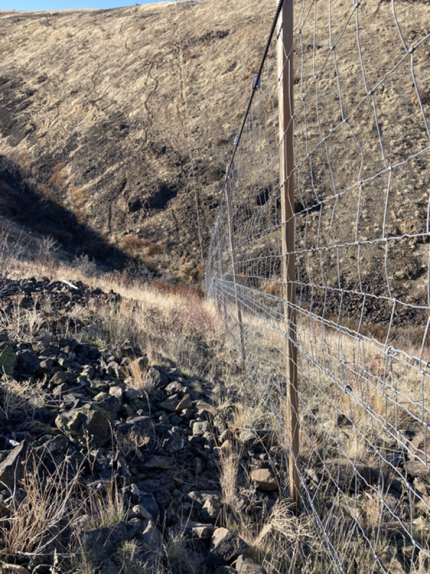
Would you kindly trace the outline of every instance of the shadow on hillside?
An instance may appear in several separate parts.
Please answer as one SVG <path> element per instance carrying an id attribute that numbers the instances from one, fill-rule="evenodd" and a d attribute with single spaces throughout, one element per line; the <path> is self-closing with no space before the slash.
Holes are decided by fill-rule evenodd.
<path id="1" fill-rule="evenodd" d="M 14 163 L 4 156 L 0 155 L 0 214 L 24 226 L 30 231 L 34 231 L 43 235 L 50 235 L 56 240 L 73 256 L 78 256 L 85 253 L 91 258 L 120 270 L 128 260 L 127 254 L 111 245 L 99 234 L 85 223 L 78 221 L 74 213 L 58 203 L 41 195 L 27 182 L 19 167 Z"/>

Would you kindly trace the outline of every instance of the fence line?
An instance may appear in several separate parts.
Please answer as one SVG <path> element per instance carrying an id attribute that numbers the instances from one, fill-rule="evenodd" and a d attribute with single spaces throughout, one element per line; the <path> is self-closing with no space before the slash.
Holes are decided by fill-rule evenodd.
<path id="1" fill-rule="evenodd" d="M 252 81 L 251 96 L 227 171 L 224 192 L 211 240 L 206 275 L 206 295 L 212 298 L 243 355 L 245 368 L 254 387 L 256 401 L 263 401 L 289 451 L 290 496 L 310 517 L 329 559 L 322 570 L 335 572 L 424 571 L 430 562 L 430 541 L 423 525 L 430 512 L 430 473 L 428 449 L 430 414 L 430 249 L 430 63 L 430 5 L 423 3 L 355 1 L 306 0 L 294 2 L 294 33 L 291 44 L 282 22 L 290 0 L 279 1 L 260 68 Z M 292 97 L 280 88 L 287 80 L 294 55 L 295 75 Z M 294 188 L 294 195 L 282 194 L 287 187 Z M 288 153 L 292 159 L 291 169 L 286 166 Z M 300 424 L 299 447 L 294 446 Z"/>

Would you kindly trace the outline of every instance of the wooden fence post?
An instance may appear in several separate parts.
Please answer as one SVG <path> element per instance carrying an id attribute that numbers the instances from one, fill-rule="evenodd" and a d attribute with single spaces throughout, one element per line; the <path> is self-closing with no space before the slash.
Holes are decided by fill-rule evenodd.
<path id="1" fill-rule="evenodd" d="M 223 280 L 224 276 L 224 272 L 222 258 L 223 257 L 221 239 L 219 225 L 217 227 L 217 238 L 219 257 L 219 271 L 221 280 Z M 227 323 L 227 310 L 226 306 L 225 295 L 224 296 L 223 302 L 224 312 L 224 319 Z M 221 313 L 221 302 L 218 297 L 218 308 L 220 315 Z"/>
<path id="2" fill-rule="evenodd" d="M 241 350 L 242 355 L 243 367 L 245 364 L 245 349 L 243 329 L 241 305 L 239 301 L 237 288 L 236 265 L 236 251 L 234 231 L 232 211 L 232 195 L 230 175 L 228 173 L 226 184 L 227 211 L 228 217 L 228 230 L 230 247 L 232 264 L 232 271 L 235 295 L 237 311 L 237 317 L 239 326 Z"/>
<path id="3" fill-rule="evenodd" d="M 288 411 L 288 435 L 290 446 L 289 466 L 291 495 L 297 509 L 300 508 L 299 448 L 299 403 L 298 398 L 296 312 L 295 235 L 294 204 L 294 173 L 293 132 L 294 95 L 293 90 L 294 82 L 293 59 L 293 0 L 284 0 L 278 21 L 277 72 L 279 87 L 280 174 L 281 192 L 282 242 L 282 277 L 285 303 L 284 314 L 287 330 L 287 362 L 286 366 Z"/>

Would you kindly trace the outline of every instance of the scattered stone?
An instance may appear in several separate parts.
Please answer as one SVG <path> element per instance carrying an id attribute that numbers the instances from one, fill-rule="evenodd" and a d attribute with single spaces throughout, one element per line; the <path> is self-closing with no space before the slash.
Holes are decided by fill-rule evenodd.
<path id="1" fill-rule="evenodd" d="M 120 570 L 112 560 L 108 559 L 103 562 L 101 567 L 101 571 L 105 574 L 120 574 Z"/>
<path id="2" fill-rule="evenodd" d="M 0 375 L 4 373 L 9 376 L 13 376 L 15 366 L 17 362 L 17 355 L 10 346 L 6 346 L 2 351 L 0 355 Z"/>
<path id="3" fill-rule="evenodd" d="M 144 543 L 152 549 L 161 547 L 163 542 L 162 536 L 155 524 L 151 519 L 146 519 L 144 523 L 143 532 L 141 533 L 141 537 Z"/>
<path id="4" fill-rule="evenodd" d="M 178 412 L 182 412 L 181 411 L 192 407 L 192 401 L 189 395 L 187 393 L 179 402 L 177 405 L 175 410 Z"/>
<path id="5" fill-rule="evenodd" d="M 250 558 L 246 558 L 245 556 L 241 555 L 237 560 L 235 564 L 236 571 L 240 574 L 267 574 L 265 569 L 261 566 L 252 561 Z"/>
<path id="6" fill-rule="evenodd" d="M 250 477 L 252 481 L 256 483 L 257 489 L 266 492 L 276 491 L 278 487 L 277 482 L 271 470 L 267 469 L 256 469 L 251 472 Z"/>
<path id="7" fill-rule="evenodd" d="M 420 433 L 412 440 L 411 449 L 417 456 L 425 462 L 427 460 L 428 456 L 426 449 L 428 450 L 429 445 L 427 444 L 430 440 L 430 436 L 425 437 L 425 433 Z"/>
<path id="8" fill-rule="evenodd" d="M 355 491 L 355 485 L 365 488 L 369 485 L 374 485 L 378 483 L 380 478 L 379 470 L 369 467 L 361 462 L 355 461 L 354 464 L 349 460 L 329 459 L 325 461 L 325 465 L 336 484 L 343 490 Z"/>
<path id="9" fill-rule="evenodd" d="M 405 475 L 408 475 L 409 477 L 416 478 L 418 477 L 429 482 L 430 482 L 430 472 L 425 465 L 421 462 L 408 462 L 404 468 Z"/>
<path id="10" fill-rule="evenodd" d="M 63 383 L 67 382 L 68 378 L 68 374 L 66 372 L 62 371 L 57 371 L 53 376 L 50 381 L 51 385 L 54 386 L 60 385 Z"/>
<path id="11" fill-rule="evenodd" d="M 200 400 L 196 402 L 196 407 L 200 413 L 200 410 L 202 413 L 205 412 L 209 414 L 213 417 L 217 416 L 219 413 L 218 409 L 201 400 Z"/>
<path id="12" fill-rule="evenodd" d="M 213 534 L 206 563 L 209 566 L 225 565 L 231 562 L 239 556 L 247 551 L 249 547 L 247 543 L 234 533 L 225 528 L 218 528 Z"/>
<path id="13" fill-rule="evenodd" d="M 174 427 L 167 432 L 167 438 L 163 441 L 162 446 L 165 451 L 169 454 L 173 454 L 183 449 L 185 445 L 185 439 L 177 428 Z"/>
<path id="14" fill-rule="evenodd" d="M 193 428 L 192 426 L 193 436 L 202 436 L 205 432 L 209 431 L 209 422 L 205 421 L 203 422 L 198 422 L 194 423 Z"/>
<path id="15" fill-rule="evenodd" d="M 0 482 L 8 487 L 13 487 L 17 482 L 21 481 L 24 475 L 24 463 L 28 452 L 28 448 L 27 444 L 24 440 L 20 445 L 15 447 L 8 455 L 5 460 L 0 463 Z"/>
<path id="16" fill-rule="evenodd" d="M 161 388 L 166 386 L 169 382 L 168 378 L 164 374 L 154 367 L 150 367 L 148 371 L 147 376 L 147 383 L 157 388 Z"/>
<path id="17" fill-rule="evenodd" d="M 151 456 L 144 464 L 145 468 L 170 469 L 173 465 L 174 460 L 173 459 L 169 457 L 159 456 Z"/>
<path id="18" fill-rule="evenodd" d="M 398 552 L 396 547 L 390 546 L 384 551 L 380 554 L 380 560 L 386 571 L 392 574 L 404 574 L 406 571 L 403 566 L 403 559 L 402 555 Z"/>
<path id="19" fill-rule="evenodd" d="M 136 534 L 136 526 L 122 521 L 113 526 L 105 527 L 83 533 L 83 545 L 86 551 L 90 553 L 94 560 L 99 561 L 107 559 L 117 548 L 122 542 L 132 539 Z"/>

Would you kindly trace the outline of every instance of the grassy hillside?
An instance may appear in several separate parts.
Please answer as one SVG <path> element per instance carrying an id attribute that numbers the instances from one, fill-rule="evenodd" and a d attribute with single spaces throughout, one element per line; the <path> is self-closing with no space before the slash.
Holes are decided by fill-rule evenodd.
<path id="1" fill-rule="evenodd" d="M 236 2 L 204 0 L 200 2 L 173 2 L 101 11 L 80 10 L 53 12 L 0 12 L 0 49 L 2 56 L 0 67 L 0 200 L 3 212 L 26 220 L 20 197 L 14 198 L 10 188 L 20 187 L 21 195 L 35 194 L 53 208 L 48 215 L 29 222 L 39 231 L 52 234 L 76 253 L 85 250 L 113 261 L 112 246 L 144 259 L 151 266 L 166 267 L 183 280 L 196 279 L 201 258 L 198 228 L 200 224 L 204 254 L 219 198 L 220 186 L 249 92 L 251 78 L 259 61 L 274 7 L 272 0 Z"/>

